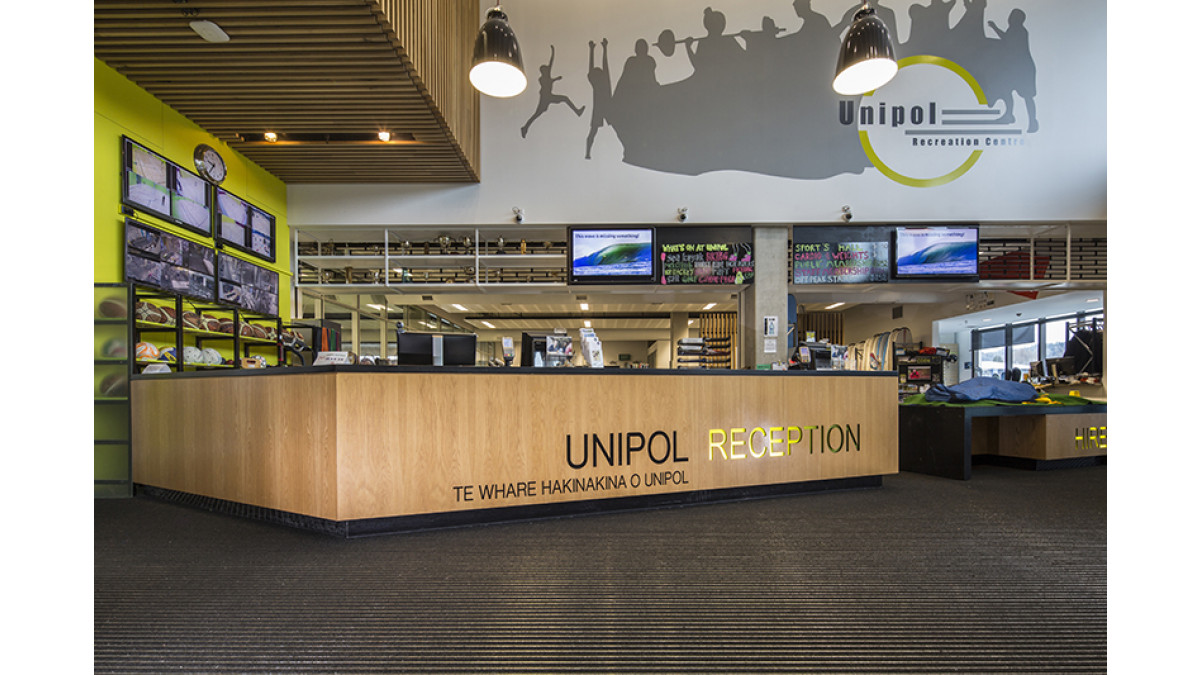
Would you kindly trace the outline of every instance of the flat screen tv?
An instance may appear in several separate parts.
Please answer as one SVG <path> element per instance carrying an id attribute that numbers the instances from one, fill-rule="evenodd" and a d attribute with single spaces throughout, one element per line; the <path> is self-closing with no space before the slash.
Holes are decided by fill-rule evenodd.
<path id="1" fill-rule="evenodd" d="M 576 284 L 655 283 L 656 271 L 654 254 L 655 228 L 645 227 L 641 228 L 571 228 L 568 235 L 569 261 L 569 282 Z"/>
<path id="2" fill-rule="evenodd" d="M 132 283 L 212 303 L 216 298 L 215 251 L 211 248 L 127 218 L 125 222 L 124 263 L 124 275 L 126 280 Z"/>
<path id="3" fill-rule="evenodd" d="M 476 348 L 477 338 L 476 334 L 458 333 L 447 333 L 443 334 L 406 332 L 397 327 L 397 344 L 396 353 L 398 365 L 433 365 L 456 366 L 474 366 L 476 362 Z"/>
<path id="4" fill-rule="evenodd" d="M 216 188 L 217 210 L 217 238 L 224 244 L 271 262 L 275 260 L 274 240 L 275 234 L 275 216 L 254 206 L 247 201 L 224 189 Z"/>
<path id="5" fill-rule="evenodd" d="M 940 226 L 936 227 L 899 227 L 895 230 L 893 250 L 894 254 L 893 275 L 894 279 L 941 279 L 978 280 L 978 228 L 974 226 Z"/>
<path id="6" fill-rule="evenodd" d="M 792 284 L 799 285 L 886 283 L 890 280 L 892 227 L 794 226 L 792 238 Z"/>
<path id="7" fill-rule="evenodd" d="M 126 206 L 204 235 L 212 236 L 212 186 L 198 175 L 170 161 L 127 137 L 122 137 L 122 203 Z"/>
<path id="8" fill-rule="evenodd" d="M 219 301 L 249 312 L 275 317 L 278 313 L 278 273 L 225 253 L 220 253 L 217 260 L 218 266 L 217 296 Z"/>
<path id="9" fill-rule="evenodd" d="M 755 262 L 751 227 L 700 227 L 660 227 L 655 229 L 656 245 L 656 262 L 659 267 L 658 282 L 662 285 L 720 284 L 741 285 L 753 283 Z"/>

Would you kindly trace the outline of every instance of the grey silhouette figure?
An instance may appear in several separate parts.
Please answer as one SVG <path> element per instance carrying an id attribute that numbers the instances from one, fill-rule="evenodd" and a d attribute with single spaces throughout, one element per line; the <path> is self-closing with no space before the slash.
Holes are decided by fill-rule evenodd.
<path id="1" fill-rule="evenodd" d="M 1037 132 L 1036 105 L 1034 99 L 1036 95 L 1036 72 L 1029 46 L 1029 34 L 1024 24 L 1026 16 L 1022 10 L 1014 9 L 1010 12 L 1008 31 L 1002 30 L 993 22 L 989 20 L 988 25 L 998 35 L 1009 62 L 1013 66 L 1011 83 L 1006 82 L 1002 90 L 997 90 L 999 100 L 1003 101 L 1006 106 L 1005 113 L 996 122 L 1001 123 L 1010 123 L 1016 120 L 1013 114 L 1013 93 L 1020 95 L 1025 102 L 1028 116 L 1028 133 Z"/>
<path id="2" fill-rule="evenodd" d="M 565 103 L 578 116 L 582 116 L 585 107 L 576 107 L 567 96 L 553 93 L 554 82 L 561 80 L 561 76 L 555 77 L 551 75 L 555 54 L 554 46 L 551 44 L 551 54 L 549 63 L 540 67 L 539 86 L 539 99 L 536 110 L 521 129 L 521 137 L 525 138 L 529 128 L 533 122 L 549 109 L 550 105 L 557 103 Z"/>
<path id="3" fill-rule="evenodd" d="M 628 88 L 634 90 L 642 90 L 659 86 L 655 75 L 656 65 L 654 58 L 649 55 L 649 43 L 644 39 L 638 39 L 635 44 L 634 55 L 628 58 L 624 65 L 621 77 L 618 82 L 617 87 L 618 91 Z"/>
<path id="4" fill-rule="evenodd" d="M 933 45 L 943 43 L 948 37 L 950 30 L 949 17 L 956 0 L 931 0 L 930 5 L 926 6 L 916 4 L 910 5 L 909 12 L 911 23 L 908 39 L 905 44 L 907 54 L 930 54 L 934 49 Z"/>
<path id="5" fill-rule="evenodd" d="M 798 18 L 802 19 L 802 25 L 796 36 L 808 41 L 819 40 L 826 43 L 816 48 L 827 48 L 828 44 L 835 44 L 830 59 L 836 59 L 837 53 L 836 49 L 840 47 L 840 40 L 839 35 L 843 27 L 834 28 L 826 16 L 814 10 L 811 5 L 811 0 L 794 0 L 793 5 L 794 11 Z M 861 5 L 850 12 L 851 22 L 854 13 Z M 815 52 L 814 48 L 809 50 Z"/>
<path id="6" fill-rule="evenodd" d="M 733 35 L 723 35 L 726 27 L 726 16 L 721 12 L 706 6 L 702 22 L 708 34 L 703 38 L 687 37 L 684 42 L 690 61 L 697 74 L 704 76 L 724 70 L 737 63 L 744 50 Z"/>
<path id="7" fill-rule="evenodd" d="M 760 53 L 769 51 L 780 33 L 786 30 L 778 27 L 772 17 L 764 16 L 761 23 L 762 31 L 756 31 L 745 30 L 738 34 L 745 41 L 747 53 Z"/>
<path id="8" fill-rule="evenodd" d="M 639 107 L 652 101 L 660 87 L 656 74 L 656 63 L 653 57 L 649 55 L 649 43 L 644 39 L 637 39 L 634 48 L 634 54 L 626 59 L 621 75 L 615 87 L 606 116 L 607 122 L 616 129 L 626 120 L 633 124 L 639 112 Z"/>
<path id="9" fill-rule="evenodd" d="M 606 124 L 612 97 L 611 79 L 608 62 L 608 39 L 604 37 L 601 41 L 602 52 L 601 67 L 596 67 L 595 62 L 595 41 L 589 41 L 589 62 L 588 79 L 593 91 L 592 114 L 589 132 L 586 145 L 585 159 L 591 159 L 591 152 L 598 129 Z"/>

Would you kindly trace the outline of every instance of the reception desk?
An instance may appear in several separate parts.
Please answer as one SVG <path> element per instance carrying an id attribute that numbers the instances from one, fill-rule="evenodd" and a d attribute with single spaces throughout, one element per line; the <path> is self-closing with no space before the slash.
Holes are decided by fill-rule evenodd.
<path id="1" fill-rule="evenodd" d="M 707 371 L 323 366 L 226 373 L 189 373 L 135 377 L 131 385 L 133 425 L 133 480 L 143 492 L 174 499 L 203 499 L 209 507 L 262 509 L 290 523 L 347 536 L 467 523 L 844 488 L 876 486 L 899 469 L 896 373 L 764 371 Z"/>
<path id="2" fill-rule="evenodd" d="M 1107 460 L 1107 404 L 1087 405 L 1028 405 L 938 406 L 904 405 L 900 407 L 900 465 L 902 470 L 962 480 L 971 479 L 973 464 L 1000 464 L 1033 469 L 1104 464 Z"/>

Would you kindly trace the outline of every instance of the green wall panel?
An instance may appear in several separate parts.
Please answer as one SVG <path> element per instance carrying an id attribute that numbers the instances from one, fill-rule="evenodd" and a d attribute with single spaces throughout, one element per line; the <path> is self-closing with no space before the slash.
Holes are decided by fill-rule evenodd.
<path id="1" fill-rule="evenodd" d="M 216 148 L 226 160 L 230 174 L 221 186 L 276 215 L 276 264 L 271 264 L 250 256 L 234 255 L 280 272 L 280 315 L 290 315 L 289 294 L 285 291 L 290 285 L 289 233 L 285 184 L 133 83 L 99 60 L 94 58 L 94 137 L 95 263 L 94 282 L 122 281 L 122 256 L 123 218 L 120 213 L 120 136 L 127 135 L 174 162 L 190 167 L 193 149 L 198 143 L 206 143 Z M 211 246 L 214 241 L 147 215 L 141 217 L 149 223 L 183 237 Z"/>
<path id="2" fill-rule="evenodd" d="M 276 216 L 276 264 L 238 253 L 230 254 L 280 272 L 279 315 L 289 317 L 291 277 L 286 185 L 103 63 L 94 58 L 94 283 L 122 282 L 124 223 L 120 202 L 122 174 L 121 161 L 121 136 L 128 136 L 174 162 L 190 168 L 194 146 L 203 142 L 216 148 L 226 160 L 229 175 L 221 186 Z M 95 498 L 129 496 L 129 485 L 103 483 L 99 481 L 129 481 L 130 473 L 128 443 L 95 443 L 94 452 Z M 129 439 L 128 404 L 101 402 L 94 406 L 94 439 L 108 441 Z M 139 214 L 138 219 L 185 238 L 214 248 L 214 240 L 144 214 Z M 98 358 L 104 343 L 121 335 L 123 328 L 98 327 L 94 347 Z M 128 366 L 101 363 L 94 368 L 94 394 L 105 376 Z"/>

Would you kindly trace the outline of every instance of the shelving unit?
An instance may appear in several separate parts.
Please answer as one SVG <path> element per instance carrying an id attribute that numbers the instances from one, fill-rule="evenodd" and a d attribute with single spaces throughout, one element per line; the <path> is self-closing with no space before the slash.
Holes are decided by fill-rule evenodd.
<path id="1" fill-rule="evenodd" d="M 556 230 L 544 239 L 531 243 L 521 240 L 506 240 L 500 245 L 501 234 L 474 229 L 454 230 L 439 236 L 398 235 L 382 228 L 358 236 L 365 241 L 333 242 L 296 242 L 295 256 L 298 264 L 297 283 L 301 286 L 333 286 L 363 289 L 386 287 L 424 288 L 460 284 L 498 287 L 503 285 L 561 287 L 567 284 L 567 257 L 564 233 Z"/>
<path id="2" fill-rule="evenodd" d="M 923 387 L 944 383 L 944 366 L 948 355 L 940 349 L 931 354 L 921 354 L 921 344 L 897 345 L 895 352 L 895 368 L 898 372 L 900 397 L 903 398 L 920 392 Z"/>
<path id="3" fill-rule="evenodd" d="M 737 314 L 729 312 L 702 313 L 699 318 L 701 335 L 710 354 L 706 358 L 706 367 L 733 369 L 736 363 L 737 323 Z"/>
<path id="4" fill-rule="evenodd" d="M 172 360 L 134 358 L 134 365 L 145 366 L 157 363 L 166 363 L 173 371 L 241 368 L 241 359 L 269 350 L 269 366 L 284 362 L 283 347 L 279 336 L 284 328 L 279 317 L 246 313 L 237 309 L 215 304 L 197 302 L 179 295 L 134 286 L 131 298 L 134 308 L 141 302 L 147 302 L 168 310 L 170 321 L 161 323 L 137 319 L 132 324 L 132 345 L 144 341 L 160 346 L 163 339 L 145 339 L 150 336 L 168 335 L 175 355 Z M 189 346 L 202 351 L 215 343 L 218 347 L 229 346 L 228 355 L 222 354 L 221 363 L 186 359 Z M 222 330 L 214 330 L 187 324 L 184 318 L 187 314 L 219 322 Z M 265 324 L 266 328 L 260 333 L 247 326 L 261 326 Z"/>
<path id="5" fill-rule="evenodd" d="M 95 283 L 94 290 L 94 498 L 129 497 L 133 494 L 131 470 L 132 460 L 130 391 L 129 382 L 133 369 L 130 347 L 134 342 L 130 308 L 132 304 L 132 291 L 126 283 Z"/>

